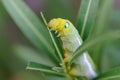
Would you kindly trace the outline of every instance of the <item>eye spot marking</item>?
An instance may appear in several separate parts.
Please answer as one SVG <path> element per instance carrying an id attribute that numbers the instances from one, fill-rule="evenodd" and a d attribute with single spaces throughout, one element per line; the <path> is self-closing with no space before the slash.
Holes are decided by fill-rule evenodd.
<path id="1" fill-rule="evenodd" d="M 70 24 L 67 22 L 66 21 L 65 28 L 68 28 Z"/>

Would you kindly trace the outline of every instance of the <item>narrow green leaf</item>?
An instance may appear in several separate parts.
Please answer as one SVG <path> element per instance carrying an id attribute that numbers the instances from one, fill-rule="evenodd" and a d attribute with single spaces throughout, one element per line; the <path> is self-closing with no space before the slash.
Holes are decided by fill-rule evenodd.
<path id="1" fill-rule="evenodd" d="M 47 21 L 46 20 L 42 12 L 41 11 L 41 15 L 46 26 L 50 35 L 51 39 L 56 50 L 61 61 L 62 63 L 63 60 L 62 53 L 61 53 L 59 48 L 51 32 L 48 27 Z"/>
<path id="2" fill-rule="evenodd" d="M 104 73 L 99 76 L 98 76 L 96 80 L 120 80 L 120 67 L 116 68 L 114 68 Z"/>
<path id="3" fill-rule="evenodd" d="M 100 2 L 99 7 L 97 11 L 97 15 L 95 19 L 95 21 L 91 30 L 90 35 L 89 33 L 89 38 L 92 37 L 96 36 L 101 34 L 101 35 L 105 32 L 106 32 L 108 25 L 110 14 L 113 2 L 113 0 L 100 0 Z M 102 55 L 102 44 L 97 45 L 95 48 L 94 46 L 94 51 L 93 49 L 91 53 L 93 54 L 91 54 L 92 58 L 94 61 L 99 67 L 100 70 L 100 64 L 102 63 L 100 63 Z"/>
<path id="4" fill-rule="evenodd" d="M 52 55 L 53 56 L 55 57 L 53 58 L 58 60 L 59 58 L 58 59 L 55 53 L 55 51 L 50 38 L 48 32 L 46 28 L 37 17 L 26 5 L 23 1 L 24 0 L 2 0 L 3 3 L 9 13 L 18 26 L 20 30 L 24 33 L 25 36 L 29 38 L 29 40 L 35 44 L 38 48 L 44 52 Z"/>
<path id="5" fill-rule="evenodd" d="M 63 76 L 64 76 L 64 74 L 59 72 L 57 72 L 51 69 L 55 66 L 50 67 L 52 66 L 47 66 L 39 63 L 33 62 L 29 62 L 29 63 L 26 69 L 29 69 L 43 72 L 47 73 L 52 74 Z"/>
<path id="6" fill-rule="evenodd" d="M 44 53 L 40 53 L 34 50 L 34 49 L 27 46 L 19 45 L 20 44 L 13 46 L 13 50 L 14 50 L 16 56 L 23 60 L 23 61 L 27 63 L 31 61 L 37 62 L 45 65 L 51 66 L 55 66 L 55 63 L 49 58 L 51 57 L 49 57 L 45 54 Z M 56 63 L 56 65 L 57 65 L 57 64 Z"/>
<path id="7" fill-rule="evenodd" d="M 92 25 L 95 20 L 96 13 L 98 6 L 100 0 L 82 0 L 80 7 L 79 13 L 78 13 L 77 28 L 80 33 L 80 34 L 84 41 L 86 38 L 87 38 L 90 31 Z"/>
<path id="8" fill-rule="evenodd" d="M 119 29 L 118 31 L 115 31 L 109 32 L 105 34 L 99 35 L 94 38 L 92 38 L 84 42 L 83 45 L 78 48 L 76 52 L 72 55 L 71 59 L 70 64 L 76 61 L 84 51 L 88 50 L 89 48 L 99 44 L 103 42 L 105 42 L 118 39 L 119 37 L 120 39 L 120 36 L 117 34 L 120 34 L 120 33 Z"/>
<path id="9" fill-rule="evenodd" d="M 109 16 L 110 18 L 110 13 L 112 8 L 113 0 L 101 0 L 99 4 L 99 7 L 97 11 L 97 16 L 95 17 L 95 21 L 91 30 L 90 35 L 91 36 L 98 35 L 104 32 L 104 29 L 105 31 L 107 26 L 108 28 L 107 24 L 108 26 Z"/>

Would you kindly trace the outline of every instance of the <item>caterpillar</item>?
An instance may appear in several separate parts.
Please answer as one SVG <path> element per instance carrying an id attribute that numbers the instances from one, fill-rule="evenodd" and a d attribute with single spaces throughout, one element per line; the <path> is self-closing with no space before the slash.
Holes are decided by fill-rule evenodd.
<path id="1" fill-rule="evenodd" d="M 61 41 L 62 41 L 62 45 L 64 50 L 64 56 L 65 54 L 64 62 L 69 62 L 70 58 L 70 57 L 78 48 L 79 47 L 81 46 L 83 42 L 77 30 L 72 23 L 68 20 L 60 18 L 55 18 L 51 20 L 50 20 L 48 24 L 48 27 L 52 30 L 56 32 L 54 33 L 58 33 L 58 36 L 56 37 L 60 37 Z M 74 68 L 70 68 L 72 69 L 69 71 L 72 75 L 79 76 L 84 76 L 89 79 L 92 79 L 96 77 L 97 75 L 96 69 L 94 64 L 92 60 L 87 51 L 83 53 L 79 58 L 75 64 Z"/>

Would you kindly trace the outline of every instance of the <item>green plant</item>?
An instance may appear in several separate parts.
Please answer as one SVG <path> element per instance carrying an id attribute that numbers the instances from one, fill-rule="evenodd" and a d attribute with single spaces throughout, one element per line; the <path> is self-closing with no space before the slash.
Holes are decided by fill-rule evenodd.
<path id="1" fill-rule="evenodd" d="M 67 76 L 66 78 L 63 72 L 61 72 L 52 70 L 53 66 L 57 68 L 61 62 L 61 56 L 63 59 L 63 54 L 62 49 L 60 49 L 60 43 L 57 43 L 58 42 L 57 39 L 52 36 L 55 40 L 51 40 L 50 36 L 53 35 L 47 29 L 47 28 L 43 23 L 42 21 L 38 19 L 38 18 L 26 5 L 22 0 L 2 0 L 3 3 L 9 13 L 18 26 L 19 28 L 28 39 L 40 50 L 40 56 L 28 55 L 25 54 L 31 52 L 36 53 L 30 49 L 23 46 L 16 46 L 15 48 L 16 52 L 23 53 L 24 53 L 23 59 L 28 59 L 26 60 L 31 61 L 28 67 L 34 70 L 37 70 L 42 72 L 45 74 L 42 76 L 47 75 L 46 79 L 52 80 L 56 79 L 63 80 L 67 80 Z M 111 41 L 119 39 L 120 37 L 118 34 L 120 34 L 120 30 L 110 31 L 104 31 L 107 25 L 109 16 L 108 14 L 110 11 L 113 1 L 114 0 L 82 0 L 80 10 L 79 10 L 77 22 L 76 26 L 78 30 L 84 41 L 83 45 L 77 50 L 71 58 L 71 61 L 68 63 L 70 64 L 76 61 L 78 58 L 84 51 L 89 50 L 92 54 L 91 53 L 92 58 L 96 64 L 97 65 L 99 73 L 101 70 L 101 63 L 102 56 L 101 51 L 102 45 L 108 41 Z M 120 79 L 120 68 L 116 68 L 104 73 L 100 73 L 96 79 L 97 80 L 116 80 Z M 59 44 L 59 45 L 53 46 L 53 44 L 57 44 L 55 43 Z M 76 79 L 79 80 L 83 80 L 80 78 Z"/>

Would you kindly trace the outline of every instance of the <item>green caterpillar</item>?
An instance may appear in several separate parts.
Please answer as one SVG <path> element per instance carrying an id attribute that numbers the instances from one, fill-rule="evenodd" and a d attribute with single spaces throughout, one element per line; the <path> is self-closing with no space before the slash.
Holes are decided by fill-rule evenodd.
<path id="1" fill-rule="evenodd" d="M 58 33 L 58 38 L 59 36 L 63 44 L 63 48 L 65 52 L 64 56 L 65 55 L 64 61 L 65 63 L 69 62 L 70 58 L 71 55 L 75 52 L 77 48 L 81 46 L 83 41 L 82 40 L 78 32 L 72 23 L 68 20 L 66 20 L 61 18 L 58 18 L 50 20 L 50 23 L 49 21 L 48 26 L 49 28 L 57 33 Z M 92 79 L 96 77 L 97 75 L 95 66 L 87 51 L 83 53 L 79 58 L 77 62 L 76 62 L 74 67 L 72 68 L 71 69 L 69 72 L 71 75 L 78 76 L 83 76 L 89 79 Z"/>

